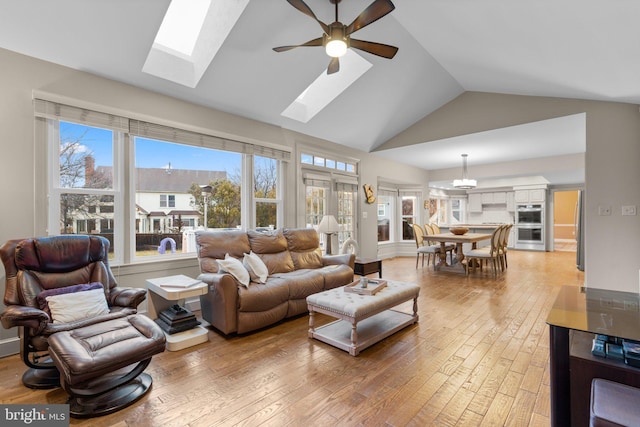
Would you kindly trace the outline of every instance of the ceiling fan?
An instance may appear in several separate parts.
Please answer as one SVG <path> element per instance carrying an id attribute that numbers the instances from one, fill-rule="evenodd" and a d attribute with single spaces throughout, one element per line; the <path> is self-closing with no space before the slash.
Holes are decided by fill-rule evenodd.
<path id="1" fill-rule="evenodd" d="M 328 0 L 335 5 L 335 22 L 328 25 L 319 20 L 308 5 L 302 0 L 287 0 L 291 5 L 303 13 L 317 21 L 324 31 L 323 36 L 299 45 L 280 46 L 272 49 L 277 52 L 284 52 L 298 47 L 311 46 L 324 46 L 327 54 L 332 57 L 327 70 L 327 74 L 332 74 L 339 71 L 339 57 L 345 54 L 349 47 L 356 48 L 375 55 L 389 59 L 393 58 L 398 51 L 397 47 L 379 43 L 359 40 L 351 38 L 351 34 L 374 22 L 390 13 L 396 8 L 390 0 L 376 0 L 371 4 L 348 26 L 338 21 L 338 5 L 341 0 Z"/>

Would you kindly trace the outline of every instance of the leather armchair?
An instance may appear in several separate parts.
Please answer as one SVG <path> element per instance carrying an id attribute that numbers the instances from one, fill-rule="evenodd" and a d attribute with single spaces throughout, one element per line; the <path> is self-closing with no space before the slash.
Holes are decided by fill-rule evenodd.
<path id="1" fill-rule="evenodd" d="M 109 241 L 102 236 L 74 235 L 65 235 L 52 237 L 11 240 L 0 247 L 0 256 L 4 265 L 6 280 L 4 299 L 6 308 L 0 316 L 0 320 L 4 328 L 20 327 L 21 355 L 24 362 L 29 368 L 22 378 L 24 385 L 31 388 L 52 388 L 60 385 L 60 375 L 48 354 L 49 343 L 48 339 L 52 334 L 63 331 L 69 331 L 99 323 L 128 316 L 137 313 L 137 306 L 146 298 L 146 290 L 123 288 L 118 286 L 109 266 L 108 259 Z M 54 323 L 47 312 L 39 308 L 37 296 L 42 290 L 54 289 L 94 282 L 102 283 L 110 313 L 66 323 Z"/>

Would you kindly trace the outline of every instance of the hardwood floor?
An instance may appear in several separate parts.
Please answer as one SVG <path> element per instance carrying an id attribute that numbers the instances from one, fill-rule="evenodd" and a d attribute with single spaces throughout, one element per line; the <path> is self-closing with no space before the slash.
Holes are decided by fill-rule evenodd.
<path id="1" fill-rule="evenodd" d="M 153 388 L 143 399 L 127 409 L 101 418 L 71 421 L 71 425 L 104 426 L 331 426 L 549 426 L 549 360 L 547 314 L 561 285 L 583 285 L 583 273 L 575 269 L 575 253 L 509 251 L 509 270 L 494 280 L 489 270 L 467 277 L 452 273 L 434 273 L 431 268 L 415 268 L 414 257 L 384 260 L 385 278 L 416 282 L 421 286 L 419 301 L 419 322 L 366 349 L 357 357 L 307 337 L 308 318 L 303 316 L 250 335 L 225 338 L 213 331 L 209 333 L 210 342 L 177 352 L 166 352 L 153 358 L 148 371 L 154 379 Z M 29 390 L 19 380 L 25 368 L 17 355 L 0 359 L 0 403 L 64 403 L 67 395 L 61 390 Z M 334 320 L 318 314 L 316 325 Z"/>

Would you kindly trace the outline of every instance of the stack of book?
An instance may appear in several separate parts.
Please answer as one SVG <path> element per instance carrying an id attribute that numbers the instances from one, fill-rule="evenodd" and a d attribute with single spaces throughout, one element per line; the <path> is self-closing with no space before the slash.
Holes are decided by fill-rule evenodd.
<path id="1" fill-rule="evenodd" d="M 159 317 L 155 321 L 167 334 L 172 334 L 192 329 L 193 328 L 200 324 L 200 323 L 192 312 L 184 308 L 177 304 L 175 304 L 159 313 Z"/>

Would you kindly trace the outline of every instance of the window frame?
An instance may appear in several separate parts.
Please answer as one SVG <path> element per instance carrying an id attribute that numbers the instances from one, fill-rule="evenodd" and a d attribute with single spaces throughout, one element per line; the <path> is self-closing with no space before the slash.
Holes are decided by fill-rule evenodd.
<path id="1" fill-rule="evenodd" d="M 166 256 L 137 257 L 135 247 L 139 219 L 136 214 L 135 189 L 134 179 L 135 167 L 134 136 L 144 136 L 131 131 L 134 122 L 137 129 L 145 129 L 148 123 L 87 108 L 60 103 L 56 100 L 41 99 L 42 94 L 34 94 L 34 115 L 36 144 L 45 147 L 35 159 L 36 171 L 36 191 L 46 196 L 36 203 L 36 228 L 42 230 L 41 234 L 52 235 L 59 234 L 60 194 L 71 193 L 113 197 L 114 213 L 109 219 L 109 225 L 115 224 L 113 232 L 113 257 L 109 259 L 112 265 L 133 265 L 148 261 L 168 261 L 197 257 L 196 252 Z M 61 121 L 113 131 L 113 189 L 60 188 L 59 166 L 60 126 Z M 190 130 L 172 128 L 150 124 L 154 130 L 167 129 L 182 137 L 191 138 L 190 142 L 170 141 L 175 143 L 238 153 L 242 158 L 242 165 L 255 156 L 277 159 L 278 203 L 278 227 L 282 227 L 284 215 L 282 195 L 286 193 L 284 177 L 285 164 L 291 160 L 291 151 L 286 147 L 279 148 L 274 143 L 270 146 L 218 138 L 212 135 L 196 133 Z M 252 194 L 248 198 L 242 197 L 242 229 L 253 223 L 247 219 L 255 218 L 255 201 Z M 242 187 L 251 187 L 242 172 Z M 214 140 L 214 146 L 209 146 L 206 142 Z M 219 147 L 234 147 L 228 150 Z M 152 227 L 154 218 L 149 218 Z"/>

